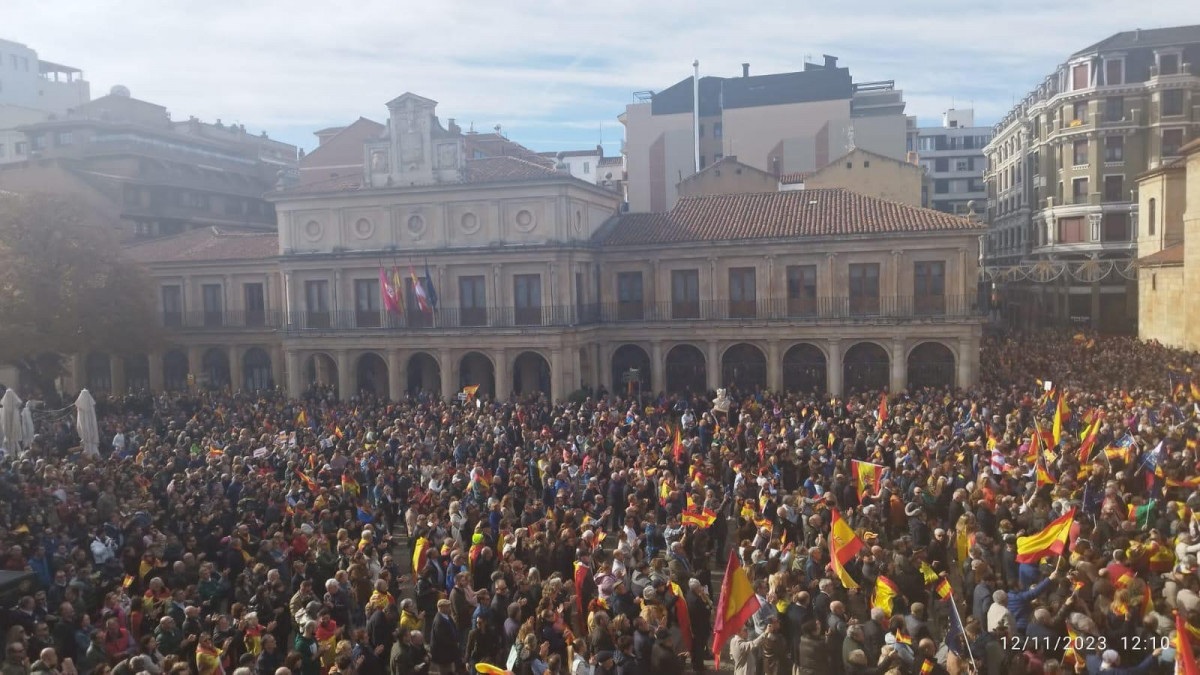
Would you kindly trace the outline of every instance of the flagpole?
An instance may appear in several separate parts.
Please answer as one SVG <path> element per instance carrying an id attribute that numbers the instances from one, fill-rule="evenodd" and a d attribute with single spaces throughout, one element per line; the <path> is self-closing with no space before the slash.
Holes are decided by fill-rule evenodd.
<path id="1" fill-rule="evenodd" d="M 970 645 L 970 641 L 968 637 L 965 633 L 965 624 L 962 622 L 953 593 L 952 589 L 949 589 L 949 596 L 950 604 L 956 620 L 960 628 L 960 633 L 968 654 L 972 667 L 977 674 L 979 672 Z"/>

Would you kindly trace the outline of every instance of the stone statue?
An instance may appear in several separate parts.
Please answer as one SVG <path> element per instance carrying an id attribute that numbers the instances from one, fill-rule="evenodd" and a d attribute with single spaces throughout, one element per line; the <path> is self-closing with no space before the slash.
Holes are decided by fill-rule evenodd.
<path id="1" fill-rule="evenodd" d="M 714 410 L 728 414 L 732 401 L 727 394 L 727 390 L 723 388 L 718 388 L 716 391 L 716 397 L 713 401 L 713 408 Z"/>

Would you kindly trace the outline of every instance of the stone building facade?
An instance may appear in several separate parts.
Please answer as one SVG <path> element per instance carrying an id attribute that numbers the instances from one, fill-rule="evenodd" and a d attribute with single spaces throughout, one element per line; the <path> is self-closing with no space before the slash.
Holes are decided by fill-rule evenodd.
<path id="1" fill-rule="evenodd" d="M 212 228 L 132 246 L 129 255 L 147 266 L 157 285 L 172 344 L 158 354 L 124 357 L 96 354 L 76 356 L 77 385 L 174 389 L 187 386 L 284 387 L 294 396 L 314 382 L 335 386 L 341 397 L 365 390 L 393 398 L 423 390 L 450 397 L 471 384 L 490 396 L 541 391 L 561 400 L 578 390 L 702 391 L 724 386 L 841 392 L 935 384 L 968 386 L 976 382 L 981 321 L 974 298 L 980 228 L 967 219 L 834 189 L 704 196 L 681 199 L 671 211 L 653 214 L 620 213 L 620 195 L 546 166 L 510 156 L 474 158 L 463 151 L 466 134 L 438 122 L 433 101 L 407 93 L 390 102 L 386 133 L 364 143 L 362 173 L 300 184 L 269 194 L 278 215 L 277 235 Z M 381 294 L 380 272 L 399 271 L 403 309 L 389 312 Z"/>

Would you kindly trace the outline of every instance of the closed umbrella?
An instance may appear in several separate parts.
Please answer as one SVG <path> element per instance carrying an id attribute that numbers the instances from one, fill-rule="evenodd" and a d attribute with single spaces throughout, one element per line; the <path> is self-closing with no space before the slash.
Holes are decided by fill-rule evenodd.
<path id="1" fill-rule="evenodd" d="M 31 400 L 26 402 L 22 411 L 21 418 L 23 430 L 24 444 L 27 447 L 32 445 L 36 431 L 34 426 L 33 413 L 32 409 L 35 402 Z"/>
<path id="2" fill-rule="evenodd" d="M 84 455 L 99 458 L 99 432 L 94 399 L 87 389 L 82 389 L 75 403 L 77 414 L 77 430 L 80 436 Z"/>
<path id="3" fill-rule="evenodd" d="M 21 442 L 24 440 L 24 430 L 21 419 L 21 400 L 14 390 L 9 387 L 0 401 L 0 434 L 3 438 L 5 449 L 14 454 L 19 452 Z"/>

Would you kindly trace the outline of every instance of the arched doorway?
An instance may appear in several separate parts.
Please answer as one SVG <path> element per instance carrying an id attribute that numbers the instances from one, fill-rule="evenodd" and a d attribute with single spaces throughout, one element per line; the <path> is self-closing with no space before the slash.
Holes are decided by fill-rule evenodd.
<path id="1" fill-rule="evenodd" d="M 653 394 L 655 384 L 652 380 L 652 374 L 650 357 L 641 347 L 631 344 L 626 344 L 614 351 L 611 361 L 612 379 L 614 390 L 623 394 L 637 391 L 640 383 L 640 392 Z M 625 377 L 631 369 L 636 369 L 638 381 L 631 384 L 627 383 Z"/>
<path id="2" fill-rule="evenodd" d="M 246 351 L 243 357 L 243 389 L 250 392 L 273 389 L 272 372 L 272 364 L 269 354 L 263 348 L 253 347 Z"/>
<path id="3" fill-rule="evenodd" d="M 187 379 L 189 372 L 189 364 L 187 356 L 181 350 L 172 350 L 165 353 L 163 359 L 163 374 L 164 386 L 167 391 L 183 391 L 188 387 Z"/>
<path id="4" fill-rule="evenodd" d="M 372 352 L 360 355 L 356 367 L 356 391 L 369 394 L 381 398 L 387 398 L 388 392 L 388 372 L 387 365 L 383 358 Z"/>
<path id="5" fill-rule="evenodd" d="M 407 391 L 414 396 L 423 392 L 441 396 L 441 382 L 440 367 L 436 359 L 426 352 L 418 352 L 409 358 L 407 366 Z"/>
<path id="6" fill-rule="evenodd" d="M 849 393 L 871 390 L 882 390 L 887 388 L 890 380 L 890 362 L 887 352 L 878 344 L 864 342 L 853 345 L 843 356 L 843 377 L 845 390 Z"/>
<path id="7" fill-rule="evenodd" d="M 667 354 L 665 362 L 666 390 L 671 393 L 682 392 L 706 392 L 707 384 L 706 359 L 703 353 L 693 345 L 681 344 L 672 348 Z"/>
<path id="8" fill-rule="evenodd" d="M 93 352 L 86 357 L 85 368 L 85 376 L 86 387 L 93 392 L 110 392 L 112 388 L 111 362 L 108 354 Z"/>
<path id="9" fill-rule="evenodd" d="M 817 346 L 806 343 L 802 343 L 793 346 L 785 353 L 782 364 L 783 368 L 783 385 L 785 390 L 808 393 L 820 393 L 827 390 L 827 360 L 825 355 Z"/>
<path id="10" fill-rule="evenodd" d="M 551 384 L 551 367 L 544 357 L 537 353 L 527 351 L 520 354 L 516 357 L 513 367 L 513 389 L 519 395 L 527 395 L 541 392 L 552 397 Z"/>
<path id="11" fill-rule="evenodd" d="M 944 344 L 936 342 L 925 342 L 916 346 L 909 354 L 907 360 L 909 389 L 929 387 L 944 388 L 954 386 L 956 365 L 954 353 Z"/>
<path id="12" fill-rule="evenodd" d="M 754 345 L 746 343 L 740 343 L 727 348 L 722 357 L 722 383 L 726 386 L 733 387 L 742 392 L 750 392 L 766 389 L 766 358 L 762 351 Z"/>
<path id="13" fill-rule="evenodd" d="M 206 386 L 211 389 L 222 389 L 230 386 L 230 367 L 228 355 L 224 349 L 213 348 L 206 351 L 202 357 L 201 364 L 201 371 Z"/>
<path id="14" fill-rule="evenodd" d="M 148 356 L 143 355 L 137 355 L 124 357 L 124 372 L 127 392 L 141 392 L 150 390 L 149 373 L 150 373 Z"/>
<path id="15" fill-rule="evenodd" d="M 463 355 L 459 365 L 459 391 L 468 386 L 478 385 L 477 396 L 496 397 L 495 371 L 493 362 L 482 353 L 473 351 Z"/>
<path id="16" fill-rule="evenodd" d="M 310 355 L 306 361 L 305 372 L 305 377 L 308 387 L 331 387 L 336 391 L 338 383 L 338 373 L 336 361 L 327 354 L 318 352 Z"/>

